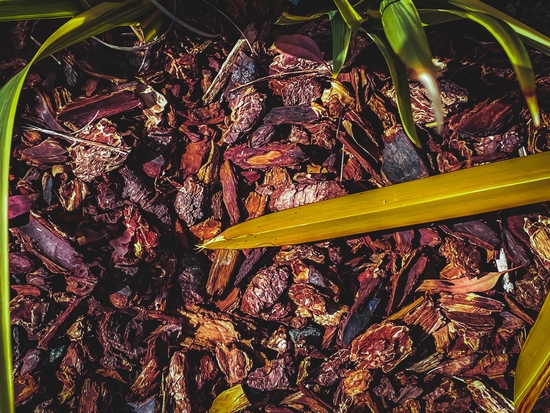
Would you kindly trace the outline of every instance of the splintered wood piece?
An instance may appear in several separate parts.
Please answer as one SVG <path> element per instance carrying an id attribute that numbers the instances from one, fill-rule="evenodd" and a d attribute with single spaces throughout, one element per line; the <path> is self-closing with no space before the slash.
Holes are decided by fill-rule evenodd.
<path id="1" fill-rule="evenodd" d="M 236 250 L 220 250 L 215 254 L 214 261 L 210 270 L 206 286 L 206 291 L 209 296 L 222 295 L 226 288 L 232 275 L 237 267 L 240 256 L 240 251 Z"/>
<path id="2" fill-rule="evenodd" d="M 58 114 L 58 119 L 63 122 L 69 122 L 77 127 L 81 127 L 96 119 L 108 118 L 115 115 L 132 110 L 141 106 L 141 101 L 133 92 L 123 90 L 106 95 L 99 95 L 91 97 L 87 97 L 80 99 L 76 99 L 64 107 Z"/>

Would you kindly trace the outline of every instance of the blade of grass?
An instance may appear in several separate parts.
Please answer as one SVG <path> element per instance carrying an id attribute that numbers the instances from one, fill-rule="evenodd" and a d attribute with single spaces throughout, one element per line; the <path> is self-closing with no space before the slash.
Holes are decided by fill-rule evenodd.
<path id="1" fill-rule="evenodd" d="M 39 1 L 31 0 L 0 0 L 0 22 L 44 19 L 71 18 L 82 12 L 84 9 L 78 0 Z"/>
<path id="2" fill-rule="evenodd" d="M 202 247 L 216 249 L 239 249 L 286 245 L 310 242 L 455 218 L 550 200 L 550 152 L 520 158 L 503 161 L 400 184 L 278 212 L 248 221 L 229 228 L 220 235 L 205 243 Z"/>
<path id="3" fill-rule="evenodd" d="M 9 249 L 8 226 L 9 166 L 11 150 L 11 141 L 18 100 L 27 74 L 33 63 L 69 46 L 92 36 L 133 20 L 149 12 L 155 8 L 146 0 L 142 1 L 111 3 L 102 3 L 78 15 L 63 25 L 46 40 L 27 66 L 0 89 L 0 153 L 2 154 L 0 172 L 0 395 L 0 412 L 14 413 L 13 381 L 11 347 L 11 331 L 9 307 L 10 300 Z"/>
<path id="4" fill-rule="evenodd" d="M 348 0 L 334 0 L 335 3 L 339 11 L 347 25 L 352 29 L 353 33 L 357 33 L 360 27 L 363 22 L 363 19 L 359 13 L 353 7 Z"/>
<path id="5" fill-rule="evenodd" d="M 550 345 L 548 339 L 548 327 L 550 324 L 550 295 L 546 297 L 542 308 L 530 332 L 520 353 L 516 369 L 514 380 L 514 402 L 517 413 L 527 413 L 531 411 L 540 395 L 550 380 Z"/>
<path id="6" fill-rule="evenodd" d="M 469 11 L 479 12 L 484 13 L 509 24 L 519 35 L 523 37 L 523 41 L 527 44 L 544 53 L 550 56 L 550 39 L 532 28 L 526 25 L 506 14 L 478 0 L 446 0 L 447 3 L 463 9 Z"/>
<path id="7" fill-rule="evenodd" d="M 406 70 L 404 65 L 389 46 L 386 41 L 379 36 L 373 33 L 367 33 L 378 47 L 382 54 L 388 66 L 396 94 L 396 100 L 399 114 L 403 128 L 411 141 L 418 147 L 422 147 L 416 131 L 416 127 L 412 113 L 410 90 Z"/>
<path id="8" fill-rule="evenodd" d="M 425 32 L 420 18 L 412 0 L 383 0 L 380 5 L 383 26 L 386 37 L 393 50 L 406 66 L 412 70 L 417 80 L 421 82 L 425 88 L 431 101 L 438 132 L 440 132 L 443 121 L 443 106 L 436 78 L 436 69 L 431 60 L 431 53 Z"/>
<path id="9" fill-rule="evenodd" d="M 294 15 L 284 12 L 282 14 L 274 24 L 281 25 L 289 25 L 300 24 L 309 21 L 313 20 L 320 17 L 326 13 L 317 13 L 310 16 L 302 16 Z"/>
<path id="10" fill-rule="evenodd" d="M 336 78 L 344 66 L 346 59 L 351 38 L 352 31 L 345 22 L 341 14 L 335 11 L 328 13 L 331 21 L 333 48 L 333 78 Z"/>
<path id="11" fill-rule="evenodd" d="M 536 127 L 540 126 L 540 117 L 536 94 L 536 90 L 535 79 L 530 57 L 520 38 L 510 26 L 486 14 L 469 11 L 464 11 L 447 10 L 442 12 L 452 14 L 472 20 L 486 28 L 496 39 L 503 48 L 507 55 L 515 71 L 518 82 L 523 93 L 534 124 Z"/>
<path id="12" fill-rule="evenodd" d="M 170 18 L 175 22 L 181 26 L 201 36 L 212 38 L 219 37 L 221 34 L 214 34 L 205 32 L 194 27 L 188 24 L 176 16 L 162 5 L 159 1 L 155 0 L 150 0 L 160 11 Z"/>

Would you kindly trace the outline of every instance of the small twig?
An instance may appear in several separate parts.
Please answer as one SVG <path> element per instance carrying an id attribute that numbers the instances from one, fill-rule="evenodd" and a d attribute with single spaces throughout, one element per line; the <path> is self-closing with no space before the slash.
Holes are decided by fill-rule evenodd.
<path id="1" fill-rule="evenodd" d="M 74 132 L 72 132 L 72 135 L 75 135 L 83 130 L 87 127 L 96 119 L 100 112 L 99 110 L 98 110 L 92 119 L 85 125 L 81 128 Z"/>
<path id="2" fill-rule="evenodd" d="M 48 134 L 64 139 L 73 143 L 80 143 L 88 145 L 95 146 L 107 149 L 112 151 L 121 153 L 127 155 L 129 151 L 107 144 L 103 143 L 79 138 L 66 134 L 42 128 L 35 126 L 23 126 L 21 129 L 29 131 L 37 131 L 43 133 Z"/>
<path id="3" fill-rule="evenodd" d="M 284 77 L 289 76 L 303 75 L 314 74 L 325 76 L 319 69 L 309 69 L 305 70 L 290 72 L 281 73 L 270 75 L 253 80 L 244 84 L 238 86 L 230 90 L 230 93 L 246 87 L 253 84 L 272 79 Z"/>

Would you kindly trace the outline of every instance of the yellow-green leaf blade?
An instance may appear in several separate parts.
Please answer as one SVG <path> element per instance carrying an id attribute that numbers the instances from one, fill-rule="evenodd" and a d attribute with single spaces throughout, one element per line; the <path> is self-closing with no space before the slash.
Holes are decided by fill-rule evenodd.
<path id="1" fill-rule="evenodd" d="M 481 12 L 503 21 L 510 25 L 518 34 L 522 36 L 525 43 L 550 56 L 550 39 L 532 28 L 526 25 L 506 14 L 478 0 L 447 0 L 448 4 L 456 6 L 468 11 Z"/>
<path id="2" fill-rule="evenodd" d="M 371 38 L 378 47 L 387 63 L 395 90 L 398 111 L 403 128 L 410 139 L 418 148 L 422 147 L 416 131 L 416 127 L 412 112 L 410 90 L 405 67 L 384 40 L 379 36 L 373 33 L 368 33 Z"/>
<path id="3" fill-rule="evenodd" d="M 540 124 L 540 120 L 539 111 L 536 94 L 536 88 L 535 79 L 530 57 L 520 38 L 510 26 L 486 14 L 469 11 L 464 12 L 460 11 L 448 10 L 446 12 L 470 19 L 485 27 L 496 39 L 503 48 L 507 55 L 515 71 L 518 82 L 523 93 L 534 124 L 537 128 Z"/>
<path id="4" fill-rule="evenodd" d="M 300 16 L 287 13 L 283 12 L 282 14 L 274 24 L 281 25 L 287 25 L 300 24 L 309 21 L 313 20 L 323 15 L 325 13 L 317 13 L 310 16 Z"/>
<path id="5" fill-rule="evenodd" d="M 0 22 L 11 21 L 46 19 L 66 18 L 70 18 L 82 12 L 84 9 L 78 0 L 65 0 L 47 1 L 25 0 L 0 0 Z"/>
<path id="6" fill-rule="evenodd" d="M 353 33 L 357 33 L 363 21 L 363 19 L 359 13 L 353 7 L 348 0 L 334 0 L 334 1 L 344 20 L 348 26 L 352 29 Z"/>
<path id="7" fill-rule="evenodd" d="M 343 19 L 342 15 L 337 12 L 331 12 L 329 15 L 331 19 L 331 23 L 333 47 L 333 77 L 336 78 L 344 66 L 346 59 L 350 43 L 352 31 Z"/>
<path id="8" fill-rule="evenodd" d="M 436 69 L 431 60 L 431 53 L 418 11 L 411 0 L 401 0 L 397 2 L 390 0 L 383 0 L 380 5 L 383 27 L 388 41 L 395 53 L 403 62 L 406 66 L 412 70 L 417 80 L 423 84 L 430 98 L 438 131 L 440 131 L 443 121 L 443 106 L 436 78 Z"/>
<path id="9" fill-rule="evenodd" d="M 0 150 L 2 154 L 0 174 L 0 396 L 0 411 L 12 413 L 14 409 L 13 381 L 11 347 L 11 326 L 9 313 L 10 293 L 9 256 L 8 224 L 9 166 L 11 150 L 11 141 L 18 100 L 27 74 L 32 64 L 36 61 L 75 43 L 108 30 L 118 25 L 135 19 L 152 10 L 153 6 L 146 1 L 137 1 L 133 2 L 102 3 L 70 20 L 62 26 L 47 39 L 26 67 L 9 81 L 0 91 Z"/>
<path id="10" fill-rule="evenodd" d="M 0 149 L 1 153 L 0 180 L 0 395 L 0 412 L 14 412 L 14 396 L 12 364 L 10 305 L 9 242 L 8 233 L 9 166 L 11 151 L 11 138 L 18 99 L 25 79 L 29 69 L 28 65 L 7 83 L 0 91 L 0 114 Z M 16 104 L 10 104 L 13 100 Z"/>
<path id="11" fill-rule="evenodd" d="M 207 248 L 228 248 L 235 249 L 285 245 L 309 242 L 448 219 L 546 201 L 550 199 L 550 152 L 504 161 L 409 182 L 291 209 L 251 220 L 230 228 L 203 246 Z"/>
<path id="12" fill-rule="evenodd" d="M 547 296 L 540 312 L 534 324 L 520 353 L 514 379 L 514 402 L 517 413 L 527 413 L 531 411 L 538 398 L 546 386 L 550 379 L 550 335 L 548 326 L 550 325 L 550 296 Z"/>

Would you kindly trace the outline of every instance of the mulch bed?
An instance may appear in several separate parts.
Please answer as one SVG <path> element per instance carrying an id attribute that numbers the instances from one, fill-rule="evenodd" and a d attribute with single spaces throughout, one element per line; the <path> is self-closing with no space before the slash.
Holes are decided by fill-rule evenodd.
<path id="1" fill-rule="evenodd" d="M 545 204 L 417 227 L 294 246 L 237 251 L 201 251 L 195 247 L 236 223 L 291 207 L 550 149 L 550 58 L 532 51 L 543 126 L 535 131 L 504 52 L 487 34 L 470 24 L 458 23 L 428 30 L 444 96 L 446 123 L 440 136 L 424 125 L 434 122 L 423 88 L 412 82 L 413 109 L 425 150 L 415 150 L 398 123 L 392 83 L 377 47 L 360 34 L 353 39 L 347 66 L 334 82 L 324 66 L 270 50 L 276 35 L 298 32 L 312 37 L 331 61 L 331 26 L 326 18 L 290 28 L 272 25 L 273 19 L 286 5 L 228 2 L 226 11 L 243 27 L 255 19 L 246 31 L 254 48 L 252 53 L 229 23 L 203 4 L 189 5 L 182 16 L 194 16 L 194 24 L 224 36 L 208 41 L 174 25 L 151 49 L 128 52 L 112 50 L 90 39 L 34 66 L 23 93 L 13 144 L 11 195 L 27 211 L 11 221 L 12 323 L 17 412 L 327 412 L 512 412 L 513 373 L 522 344 L 550 288 L 550 214 Z M 6 82 L 37 50 L 31 37 L 44 41 L 55 22 L 2 24 L 5 41 L 0 48 L 0 82 Z M 539 6 L 538 21 L 522 14 L 532 2 L 526 1 L 502 8 L 542 28 L 549 10 Z M 126 38 L 120 30 L 103 39 L 120 45 Z M 536 409 L 543 412 L 550 395 L 545 392 Z"/>

